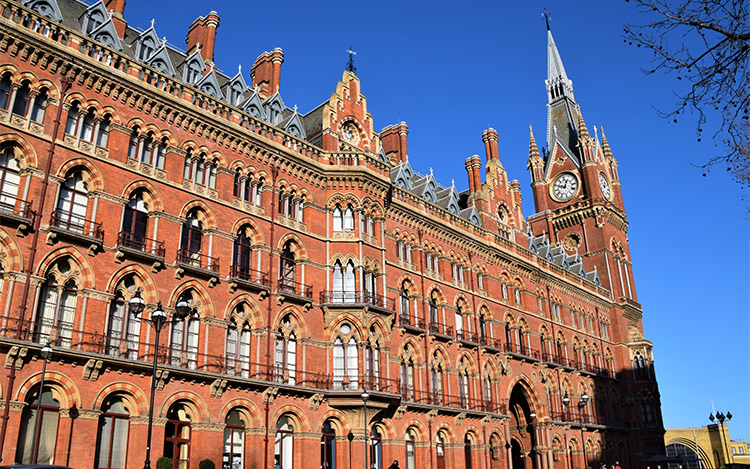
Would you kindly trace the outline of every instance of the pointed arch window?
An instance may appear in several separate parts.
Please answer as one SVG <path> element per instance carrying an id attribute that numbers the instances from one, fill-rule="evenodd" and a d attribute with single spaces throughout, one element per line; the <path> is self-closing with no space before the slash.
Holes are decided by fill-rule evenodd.
<path id="1" fill-rule="evenodd" d="M 138 192 L 132 196 L 129 202 L 124 208 L 123 212 L 122 231 L 120 237 L 120 242 L 127 247 L 144 251 L 147 237 L 148 219 L 148 209 L 145 204 L 142 193 Z"/>
<path id="2" fill-rule="evenodd" d="M 191 427 L 192 417 L 189 408 L 184 404 L 179 402 L 172 405 L 167 413 L 167 422 L 165 426 L 165 437 L 163 451 L 163 456 L 172 459 L 172 465 L 173 469 L 188 469 L 190 461 L 191 443 Z"/>
<path id="3" fill-rule="evenodd" d="M 412 358 L 404 358 L 401 362 L 401 375 L 402 393 L 403 397 L 409 400 L 412 400 L 414 396 L 414 364 Z"/>
<path id="4" fill-rule="evenodd" d="M 248 323 L 244 323 L 240 331 L 233 318 L 227 328 L 227 332 L 225 348 L 225 353 L 227 364 L 227 371 L 231 373 L 244 378 L 248 378 L 250 374 L 250 361 L 252 333 Z"/>
<path id="5" fill-rule="evenodd" d="M 186 320 L 173 323 L 171 331 L 170 360 L 172 365 L 185 367 L 192 370 L 197 369 L 197 360 L 199 336 L 200 318 L 196 311 L 194 310 Z M 189 303 L 193 303 L 189 297 L 183 297 Z"/>
<path id="6" fill-rule="evenodd" d="M 354 212 L 351 205 L 347 205 L 346 209 L 344 210 L 343 219 L 343 229 L 346 231 L 354 231 Z"/>
<path id="7" fill-rule="evenodd" d="M 48 104 L 48 98 L 49 94 L 47 88 L 42 88 L 39 93 L 33 100 L 33 104 L 31 107 L 31 120 L 38 123 L 42 123 L 44 119 L 45 111 Z"/>
<path id="8" fill-rule="evenodd" d="M 473 469 L 472 456 L 472 440 L 470 435 L 466 433 L 464 440 L 464 457 L 465 463 L 464 465 L 465 469 Z"/>
<path id="9" fill-rule="evenodd" d="M 406 283 L 405 281 L 402 285 L 399 295 L 400 303 L 400 314 L 402 318 L 408 319 L 410 316 L 410 307 L 409 294 Z"/>
<path id="10" fill-rule="evenodd" d="M 469 391 L 469 383 L 468 370 L 464 362 L 464 368 L 461 372 L 460 370 L 458 375 L 459 389 L 459 396 L 460 402 L 462 407 L 468 407 Z"/>
<path id="11" fill-rule="evenodd" d="M 276 432 L 274 440 L 274 467 L 281 469 L 293 469 L 293 453 L 294 427 L 290 418 L 286 416 L 281 416 L 277 422 L 276 427 Z"/>
<path id="12" fill-rule="evenodd" d="M 296 275 L 296 264 L 295 255 L 292 248 L 291 242 L 287 242 L 284 246 L 280 260 L 280 279 L 279 289 L 284 292 L 295 293 Z"/>
<path id="13" fill-rule="evenodd" d="M 294 385 L 296 376 L 296 334 L 292 331 L 287 335 L 280 329 L 277 336 L 275 346 L 275 380 L 281 382 Z M 289 328 L 289 320 L 285 319 L 285 327 Z"/>
<path id="14" fill-rule="evenodd" d="M 355 271 L 353 261 L 349 260 L 346 264 L 343 277 L 343 283 L 344 299 L 343 297 L 345 303 L 352 303 L 356 301 L 356 286 Z"/>
<path id="15" fill-rule="evenodd" d="M 377 343 L 368 342 L 365 348 L 365 363 L 364 376 L 367 381 L 367 388 L 377 390 L 380 386 L 379 380 L 380 374 L 380 350 Z"/>
<path id="16" fill-rule="evenodd" d="M 382 441 L 382 435 L 377 427 L 373 427 L 370 432 L 370 453 L 371 469 L 383 469 Z"/>
<path id="17" fill-rule="evenodd" d="M 355 338 L 351 337 L 346 344 L 341 338 L 337 337 L 334 342 L 333 353 L 333 369 L 334 389 L 343 389 L 347 387 L 348 380 L 348 389 L 358 389 L 358 353 L 357 344 Z M 350 326 L 343 324 L 342 329 L 346 328 L 350 331 Z"/>
<path id="18" fill-rule="evenodd" d="M 439 469 L 443 469 L 446 467 L 445 460 L 445 446 L 446 440 L 444 435 L 442 431 L 438 431 L 436 438 L 436 452 L 437 466 Z"/>
<path id="19" fill-rule="evenodd" d="M 484 314 L 480 314 L 479 319 L 479 330 L 481 343 L 486 344 L 487 344 L 487 335 L 486 318 Z"/>
<path id="20" fill-rule="evenodd" d="M 12 213 L 15 209 L 18 192 L 20 184 L 20 170 L 19 163 L 14 154 L 14 150 L 10 147 L 6 147 L 0 154 L 0 210 Z"/>
<path id="21" fill-rule="evenodd" d="M 433 324 L 440 324 L 440 321 L 438 309 L 438 295 L 437 291 L 433 290 L 430 295 L 429 305 L 430 321 Z"/>
<path id="22" fill-rule="evenodd" d="M 12 111 L 13 114 L 21 116 L 26 116 L 28 111 L 29 98 L 31 93 L 30 87 L 28 81 L 24 81 L 21 86 L 17 89 Z"/>
<path id="23" fill-rule="evenodd" d="M 334 263 L 333 274 L 333 290 L 334 294 L 332 299 L 334 303 L 343 303 L 343 295 L 344 284 L 343 273 L 343 268 L 339 259 Z"/>
<path id="24" fill-rule="evenodd" d="M 67 230 L 83 234 L 87 211 L 88 203 L 88 192 L 81 171 L 75 171 L 67 177 L 64 183 L 60 189 L 55 213 L 53 219 L 56 225 Z"/>
<path id="25" fill-rule="evenodd" d="M 138 359 L 138 350 L 141 321 L 133 316 L 132 314 L 128 314 L 127 301 L 123 293 L 134 294 L 136 290 L 136 284 L 132 275 L 122 280 L 116 288 L 115 297 L 110 304 L 107 334 L 107 354 L 114 356 L 122 356 L 132 360 Z"/>
<path id="26" fill-rule="evenodd" d="M 129 412 L 125 405 L 123 398 L 119 396 L 114 396 L 107 399 L 102 407 L 102 414 L 99 419 L 99 424 L 96 463 L 96 469 L 125 469 L 128 444 L 129 422 Z"/>
<path id="27" fill-rule="evenodd" d="M 0 80 L 0 109 L 7 109 L 10 99 L 12 85 L 11 74 L 7 72 Z"/>
<path id="28" fill-rule="evenodd" d="M 232 273 L 238 278 L 245 280 L 252 281 L 252 240 L 248 237 L 247 228 L 242 228 L 239 232 L 234 242 L 233 255 L 233 260 Z"/>
<path id="29" fill-rule="evenodd" d="M 55 398 L 51 389 L 46 386 L 39 397 L 40 389 L 38 385 L 26 398 L 26 405 L 22 414 L 15 460 L 23 464 L 54 464 L 54 457 L 56 446 L 58 427 L 60 404 Z M 37 454 L 32 454 L 35 447 Z M 35 423 L 39 420 L 38 429 Z M 41 416 L 37 417 L 40 412 Z"/>
<path id="30" fill-rule="evenodd" d="M 73 281 L 69 280 L 63 285 L 58 284 L 55 277 L 60 272 L 65 274 L 64 270 L 71 271 L 67 260 L 61 260 L 56 265 L 57 273 L 49 275 L 41 290 L 34 337 L 36 342 L 41 343 L 51 342 L 58 347 L 70 348 L 72 339 L 77 297 L 77 287 Z"/>
<path id="31" fill-rule="evenodd" d="M 416 469 L 416 462 L 415 447 L 416 437 L 415 433 L 413 429 L 408 429 L 405 436 L 405 458 L 406 462 L 405 469 Z"/>
<path id="32" fill-rule="evenodd" d="M 180 260 L 181 262 L 196 263 L 197 266 L 200 266 L 200 257 L 202 250 L 202 222 L 198 219 L 196 211 L 191 211 L 182 226 Z"/>
<path id="33" fill-rule="evenodd" d="M 98 129 L 96 137 L 96 145 L 103 148 L 106 148 L 108 144 L 109 131 L 111 126 L 112 120 L 110 115 L 106 115 L 103 120 L 99 124 Z"/>
<path id="34" fill-rule="evenodd" d="M 463 309 L 461 305 L 456 308 L 455 315 L 455 321 L 456 333 L 458 338 L 464 338 L 463 335 Z"/>
<path id="35" fill-rule="evenodd" d="M 228 413 L 225 419 L 226 426 L 224 430 L 224 449 L 222 459 L 222 465 L 223 469 L 244 469 L 244 459 L 245 447 L 244 443 L 245 427 L 245 423 L 239 410 L 235 409 Z"/>
<path id="36" fill-rule="evenodd" d="M 320 465 L 321 469 L 335 469 L 336 465 L 335 463 L 336 457 L 336 443 L 335 445 L 336 436 L 335 431 L 330 421 L 325 421 L 321 430 L 322 435 L 321 440 L 321 463 Z"/>
<path id="37" fill-rule="evenodd" d="M 443 404 L 444 382 L 444 375 L 443 371 L 442 364 L 438 363 L 433 366 L 431 371 L 432 377 L 431 375 L 433 398 L 434 402 L 438 404 Z M 433 359 L 434 363 L 438 361 L 438 357 L 436 354 Z"/>

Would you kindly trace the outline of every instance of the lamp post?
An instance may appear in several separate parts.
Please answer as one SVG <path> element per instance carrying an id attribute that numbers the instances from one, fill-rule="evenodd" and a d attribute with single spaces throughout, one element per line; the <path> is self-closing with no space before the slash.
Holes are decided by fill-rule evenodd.
<path id="1" fill-rule="evenodd" d="M 712 423 L 718 419 L 720 435 L 723 431 L 723 426 L 724 422 L 732 419 L 732 414 L 728 411 L 725 416 L 722 412 L 718 412 L 714 415 L 712 412 L 709 416 L 709 419 Z M 725 460 L 725 466 L 728 464 L 731 451 L 728 446 L 726 438 L 726 432 L 724 432 L 723 440 L 724 442 Z"/>
<path id="2" fill-rule="evenodd" d="M 578 413 L 579 421 L 581 432 L 581 442 L 583 451 L 583 455 L 584 469 L 588 466 L 587 460 L 586 447 L 584 433 L 584 428 L 582 418 L 582 411 L 588 402 L 589 398 L 588 394 L 584 391 L 577 405 L 578 409 Z M 563 404 L 567 407 L 570 403 L 570 399 L 566 392 L 563 399 Z"/>
<path id="3" fill-rule="evenodd" d="M 39 391 L 37 397 L 37 413 L 33 436 L 32 457 L 32 463 L 37 464 L 38 442 L 38 436 L 42 413 L 41 404 L 45 378 L 47 361 L 53 350 L 48 342 L 40 351 L 40 353 L 43 358 L 43 365 Z"/>
<path id="4" fill-rule="evenodd" d="M 156 309 L 152 312 L 150 318 L 140 317 L 145 307 L 145 302 L 140 293 L 140 288 L 129 301 L 129 312 L 136 318 L 150 323 L 155 328 L 154 355 L 152 369 L 151 388 L 149 408 L 149 414 L 148 429 L 146 449 L 146 456 L 144 464 L 144 469 L 150 469 L 151 465 L 150 456 L 151 444 L 153 425 L 153 412 L 156 384 L 156 376 L 160 333 L 164 325 L 171 324 L 183 321 L 190 312 L 190 305 L 183 297 L 178 301 L 175 308 L 175 312 L 171 320 L 168 320 L 160 302 L 158 302 Z"/>
<path id="5" fill-rule="evenodd" d="M 368 461 L 369 459 L 369 431 L 367 417 L 367 400 L 369 399 L 369 395 L 365 389 L 361 395 L 364 405 L 364 418 L 365 440 L 365 469 L 369 469 Z"/>

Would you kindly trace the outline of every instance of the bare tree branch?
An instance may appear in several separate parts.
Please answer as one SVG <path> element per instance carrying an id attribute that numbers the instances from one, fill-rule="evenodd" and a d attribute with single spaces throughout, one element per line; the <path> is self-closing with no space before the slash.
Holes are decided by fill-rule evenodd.
<path id="1" fill-rule="evenodd" d="M 720 149 L 720 153 L 697 165 L 707 171 L 718 164 L 725 164 L 739 183 L 745 186 L 750 184 L 750 95 L 750 82 L 748 64 L 750 53 L 750 30 L 746 0 L 633 0 L 636 7 L 646 18 L 646 24 L 625 26 L 623 37 L 627 43 L 652 51 L 652 69 L 643 70 L 648 74 L 659 72 L 676 74 L 677 80 L 687 82 L 686 88 L 675 91 L 676 103 L 672 111 L 657 110 L 660 116 L 677 121 L 677 115 L 689 113 L 696 115 L 698 140 L 702 139 L 703 127 L 710 116 L 718 129 L 712 137 Z"/>

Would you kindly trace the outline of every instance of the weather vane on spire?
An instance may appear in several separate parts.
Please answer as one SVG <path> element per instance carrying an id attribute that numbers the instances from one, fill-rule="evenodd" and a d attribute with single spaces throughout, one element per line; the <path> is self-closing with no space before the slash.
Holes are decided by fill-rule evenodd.
<path id="1" fill-rule="evenodd" d="M 349 55 L 349 58 L 347 63 L 346 70 L 347 70 L 355 74 L 356 74 L 356 68 L 354 64 L 354 56 L 357 55 L 357 52 L 352 50 L 352 49 L 351 45 L 350 47 L 347 51 Z"/>
<path id="2" fill-rule="evenodd" d="M 546 8 L 543 10 L 542 17 L 545 19 L 546 23 L 547 30 L 550 30 L 550 26 L 549 23 L 551 19 L 551 14 Z"/>

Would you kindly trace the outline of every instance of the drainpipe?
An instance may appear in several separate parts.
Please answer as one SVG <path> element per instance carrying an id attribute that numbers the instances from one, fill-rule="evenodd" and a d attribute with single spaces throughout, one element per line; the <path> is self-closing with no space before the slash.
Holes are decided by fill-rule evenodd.
<path id="1" fill-rule="evenodd" d="M 42 189 L 39 199 L 39 216 L 35 217 L 33 228 L 33 236 L 29 252 L 29 258 L 25 266 L 26 275 L 19 313 L 19 325 L 16 338 L 20 340 L 23 336 L 23 328 L 28 302 L 31 278 L 35 264 L 41 220 L 41 215 L 44 211 L 44 206 L 49 183 L 49 177 L 56 144 L 59 134 L 64 99 L 71 87 L 74 79 L 67 76 L 65 70 L 61 80 L 61 93 L 60 100 L 53 126 L 52 139 L 49 147 Z M 0 460 L 1 462 L 6 438 L 7 425 L 9 418 L 10 403 L 16 374 L 16 367 L 14 362 L 9 372 L 5 403 L 0 430 Z"/>
<path id="2" fill-rule="evenodd" d="M 271 219 L 269 249 L 269 280 L 271 284 L 270 288 L 273 288 L 273 266 L 274 262 L 273 255 L 276 209 L 276 188 L 278 172 L 278 167 L 272 164 L 271 169 L 272 178 L 271 205 Z M 271 323 L 272 319 L 272 296 L 269 290 L 267 305 L 267 334 L 266 365 L 268 370 L 272 370 L 270 347 L 272 343 L 271 339 L 272 333 Z M 268 461 L 269 451 L 269 430 L 270 406 L 269 399 L 266 399 L 264 411 L 265 415 L 264 457 L 264 468 L 270 467 Z"/>

